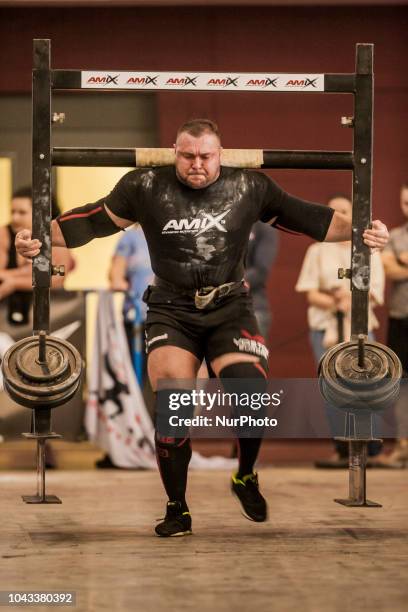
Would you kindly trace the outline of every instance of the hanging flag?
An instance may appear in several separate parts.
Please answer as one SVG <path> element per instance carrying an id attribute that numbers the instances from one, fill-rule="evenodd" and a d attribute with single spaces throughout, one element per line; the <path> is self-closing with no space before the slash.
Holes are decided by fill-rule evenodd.
<path id="1" fill-rule="evenodd" d="M 92 363 L 90 367 L 89 394 L 85 417 L 85 425 L 90 439 L 109 455 L 114 465 L 124 468 L 157 468 L 154 448 L 154 433 L 153 424 L 147 411 L 141 390 L 136 380 L 130 358 L 126 336 L 122 323 L 116 315 L 111 292 L 100 291 Z"/>
<path id="2" fill-rule="evenodd" d="M 6 351 L 14 344 L 14 341 L 12 337 L 6 333 L 0 332 L 0 363 Z M 3 389 L 3 378 L 2 373 L 0 368 L 0 391 L 4 390 Z"/>

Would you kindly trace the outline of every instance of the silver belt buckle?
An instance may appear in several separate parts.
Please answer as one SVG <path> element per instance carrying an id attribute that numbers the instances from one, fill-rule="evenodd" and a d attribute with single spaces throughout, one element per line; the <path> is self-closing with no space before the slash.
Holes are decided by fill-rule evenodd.
<path id="1" fill-rule="evenodd" d="M 196 309 L 205 309 L 213 300 L 215 296 L 216 290 L 217 292 L 217 287 L 204 287 L 196 290 L 194 298 Z"/>
<path id="2" fill-rule="evenodd" d="M 235 281 L 229 283 L 225 283 L 219 286 L 213 287 L 204 287 L 197 290 L 195 294 L 195 305 L 197 309 L 204 309 L 216 299 L 216 297 L 224 297 L 229 294 L 232 288 L 236 283 Z"/>

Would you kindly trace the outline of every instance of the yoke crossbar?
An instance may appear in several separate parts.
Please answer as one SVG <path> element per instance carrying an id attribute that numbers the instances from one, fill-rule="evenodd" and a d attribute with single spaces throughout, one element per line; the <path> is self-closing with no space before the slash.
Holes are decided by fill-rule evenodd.
<path id="1" fill-rule="evenodd" d="M 275 168 L 352 170 L 354 166 L 352 152 L 266 150 L 249 149 L 222 149 L 221 165 L 232 167 L 270 169 Z M 52 149 L 52 164 L 56 166 L 128 167 L 144 168 L 175 164 L 174 149 L 164 148 L 140 148 L 132 149 L 102 148 L 65 148 L 61 147 Z"/>
<path id="2" fill-rule="evenodd" d="M 362 238 L 363 230 L 369 227 L 371 220 L 373 106 L 373 44 L 356 44 L 356 72 L 352 74 L 321 74 L 173 72 L 152 72 L 61 70 L 51 69 L 51 47 L 49 39 L 34 39 L 33 92 L 33 236 L 42 242 L 41 253 L 33 260 L 34 314 L 34 334 L 42 330 L 49 332 L 49 295 L 52 269 L 51 258 L 51 171 L 53 166 L 90 166 L 151 167 L 175 162 L 170 149 L 53 148 L 51 141 L 52 122 L 51 99 L 53 90 L 120 91 L 206 91 L 274 93 L 284 92 L 299 93 L 346 93 L 354 95 L 354 117 L 345 119 L 345 125 L 353 129 L 353 151 L 226 150 L 222 161 L 224 165 L 252 168 L 265 168 L 352 170 L 353 176 L 353 209 L 351 265 L 349 270 L 343 270 L 342 274 L 350 278 L 352 293 L 352 337 L 368 333 L 368 294 L 370 282 L 370 253 Z"/>

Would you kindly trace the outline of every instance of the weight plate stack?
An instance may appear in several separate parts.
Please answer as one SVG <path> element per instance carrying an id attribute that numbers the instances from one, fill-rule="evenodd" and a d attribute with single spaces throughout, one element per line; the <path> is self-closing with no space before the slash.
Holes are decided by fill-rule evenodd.
<path id="1" fill-rule="evenodd" d="M 19 341 L 9 348 L 5 354 L 1 366 L 4 379 L 4 388 L 13 400 L 28 408 L 54 408 L 65 403 L 72 398 L 79 386 L 82 372 L 82 359 L 76 348 L 68 342 L 51 336 L 45 336 L 45 353 L 40 360 L 40 336 L 33 336 Z"/>
<path id="2" fill-rule="evenodd" d="M 329 404 L 346 410 L 350 412 L 365 410 L 377 411 L 382 410 L 393 404 L 399 395 L 400 383 L 402 372 L 401 362 L 395 353 L 388 347 L 379 343 L 367 341 L 364 344 L 364 365 L 360 366 L 358 342 L 349 341 L 341 343 L 329 349 L 323 356 L 319 364 L 318 373 L 320 390 L 324 398 Z"/>

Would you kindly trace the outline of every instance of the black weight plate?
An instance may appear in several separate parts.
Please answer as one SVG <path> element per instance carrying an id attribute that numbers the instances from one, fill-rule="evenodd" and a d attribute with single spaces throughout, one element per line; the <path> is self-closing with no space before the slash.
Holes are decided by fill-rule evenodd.
<path id="1" fill-rule="evenodd" d="M 4 384 L 4 388 L 8 394 L 14 401 L 23 406 L 31 409 L 38 408 L 55 408 L 66 403 L 74 396 L 78 389 L 80 382 L 79 378 L 76 383 L 63 393 L 56 394 L 51 397 L 42 397 L 25 394 L 9 385 L 5 379 Z"/>
<path id="2" fill-rule="evenodd" d="M 69 368 L 69 377 L 64 377 L 60 380 L 53 381 L 52 385 L 46 382 L 38 385 L 29 384 L 23 379 L 15 377 L 9 377 L 8 380 L 10 386 L 24 394 L 28 394 L 32 396 L 46 397 L 65 392 L 67 390 L 75 383 L 78 377 L 77 373 L 72 373 Z"/>
<path id="3" fill-rule="evenodd" d="M 34 359 L 38 354 L 39 336 L 34 336 L 20 341 L 8 349 L 3 357 L 2 370 L 5 382 L 5 388 L 14 400 L 27 407 L 33 408 L 39 405 L 46 407 L 55 407 L 64 403 L 73 395 L 78 387 L 82 369 L 82 359 L 77 349 L 67 342 L 51 336 L 46 339 L 46 354 L 48 358 L 49 351 L 54 353 L 50 361 L 49 372 L 43 371 L 41 375 L 36 368 L 31 368 L 28 361 L 30 354 Z M 29 376 L 23 373 L 29 369 Z"/>
<path id="4" fill-rule="evenodd" d="M 358 347 L 354 346 L 345 348 L 336 354 L 334 361 L 334 372 L 345 384 L 358 383 L 369 385 L 376 384 L 389 374 L 389 362 L 387 354 L 373 347 L 365 346 L 364 368 L 360 368 L 358 361 Z"/>
<path id="5" fill-rule="evenodd" d="M 382 410 L 394 402 L 398 396 L 402 371 L 401 364 L 396 354 L 387 347 L 377 343 L 367 342 L 365 347 L 367 356 L 375 353 L 376 357 L 380 356 L 372 366 L 371 372 L 375 375 L 371 379 L 368 373 L 365 378 L 347 378 L 347 369 L 356 365 L 349 361 L 348 355 L 355 354 L 357 360 L 357 344 L 352 342 L 345 342 L 329 349 L 322 358 L 319 364 L 319 384 L 321 392 L 327 402 L 348 411 L 359 410 Z M 344 378 L 337 375 L 338 367 L 342 372 Z M 386 368 L 386 375 L 381 378 L 381 372 Z M 341 362 L 345 355 L 346 359 L 342 367 Z M 340 358 L 340 366 L 336 363 Z"/>
<path id="6" fill-rule="evenodd" d="M 9 383 L 12 387 L 30 395 L 48 396 L 63 392 L 73 384 L 79 375 L 76 357 L 70 348 L 63 347 L 68 362 L 68 366 L 63 374 L 57 378 L 53 377 L 36 383 L 32 380 L 22 375 L 19 371 L 16 363 L 19 352 L 15 351 L 8 359 L 8 374 L 6 377 Z"/>
<path id="7" fill-rule="evenodd" d="M 35 382 L 49 382 L 58 378 L 64 374 L 68 368 L 69 362 L 66 349 L 54 342 L 46 340 L 46 364 L 38 363 L 38 357 L 39 347 L 38 342 L 32 342 L 22 347 L 17 351 L 16 358 L 16 367 L 19 373 L 26 378 Z"/>

